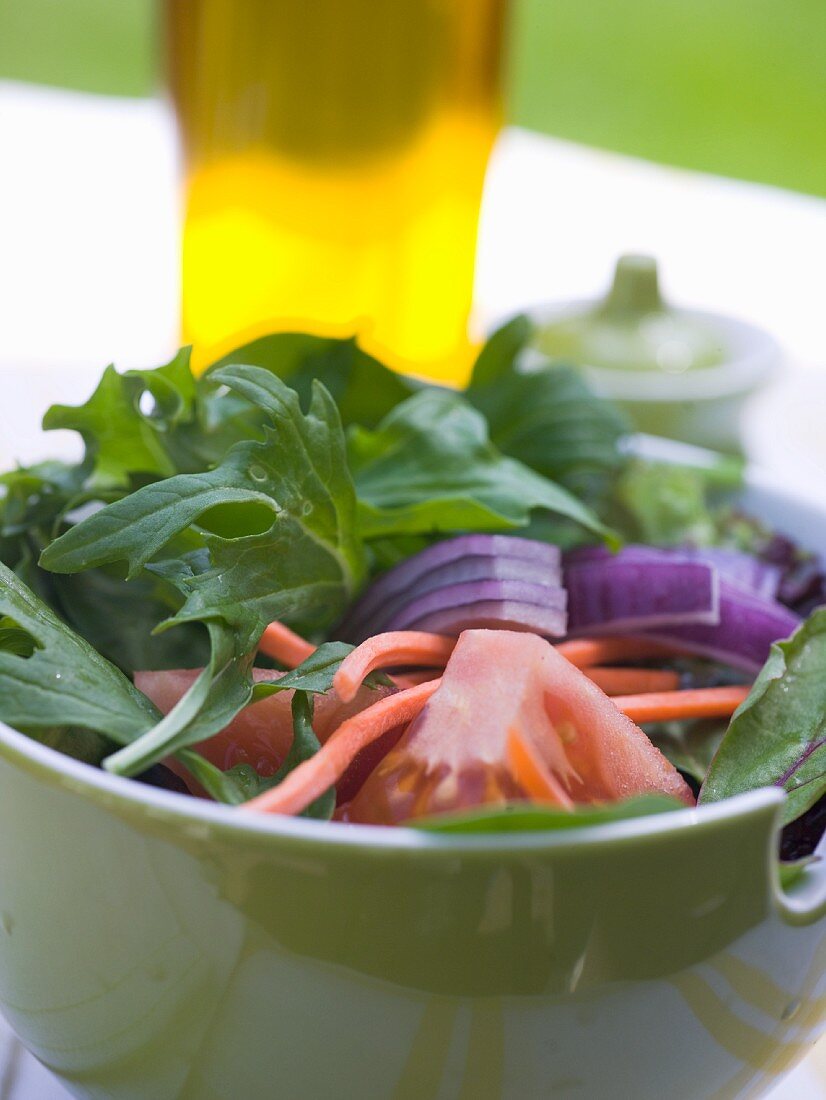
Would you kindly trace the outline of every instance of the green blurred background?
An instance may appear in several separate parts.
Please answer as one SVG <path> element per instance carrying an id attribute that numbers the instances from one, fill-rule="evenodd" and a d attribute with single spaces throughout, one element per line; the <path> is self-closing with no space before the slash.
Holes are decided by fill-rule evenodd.
<path id="1" fill-rule="evenodd" d="M 509 118 L 517 124 L 566 138 L 659 161 L 826 195 L 826 0 L 516 0 Z M 0 0 L 0 77 L 98 92 L 135 96 L 150 94 L 158 83 L 152 0 Z"/>

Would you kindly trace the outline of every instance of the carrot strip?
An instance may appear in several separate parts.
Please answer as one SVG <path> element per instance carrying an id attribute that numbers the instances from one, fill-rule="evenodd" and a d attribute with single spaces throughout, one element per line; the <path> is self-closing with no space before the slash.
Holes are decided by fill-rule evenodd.
<path id="1" fill-rule="evenodd" d="M 437 679 L 388 696 L 342 723 L 316 754 L 298 766 L 276 787 L 241 805 L 240 810 L 294 815 L 299 813 L 332 786 L 336 784 L 360 751 L 392 728 L 412 721 L 439 687 L 441 680 Z"/>
<path id="2" fill-rule="evenodd" d="M 680 675 L 672 670 L 645 669 L 626 667 L 598 667 L 586 667 L 583 672 L 609 696 L 668 692 L 678 690 L 680 686 Z"/>
<path id="3" fill-rule="evenodd" d="M 380 634 L 366 640 L 345 658 L 335 675 L 333 682 L 334 689 L 341 700 L 347 702 L 353 699 L 366 676 L 376 669 L 407 665 L 431 667 L 435 666 L 444 667 L 456 644 L 456 639 L 426 632 L 410 631 L 399 631 Z"/>
<path id="4" fill-rule="evenodd" d="M 315 652 L 316 647 L 307 641 L 280 622 L 275 621 L 266 628 L 259 643 L 259 649 L 269 656 L 290 668 L 295 668 Z"/>
<path id="5" fill-rule="evenodd" d="M 573 809 L 574 803 L 541 758 L 533 745 L 516 728 L 509 729 L 507 741 L 507 761 L 515 780 L 534 801 L 557 806 L 567 809 Z"/>
<path id="6" fill-rule="evenodd" d="M 732 686 L 613 697 L 613 703 L 635 722 L 641 723 L 680 719 L 722 717 L 729 717 L 749 694 L 750 686 Z"/>
<path id="7" fill-rule="evenodd" d="M 582 638 L 559 643 L 555 647 L 558 652 L 576 666 L 582 668 L 598 665 L 603 665 L 622 660 L 641 660 L 679 651 L 678 647 L 671 647 L 664 643 L 645 639 L 618 635 L 595 638 Z"/>

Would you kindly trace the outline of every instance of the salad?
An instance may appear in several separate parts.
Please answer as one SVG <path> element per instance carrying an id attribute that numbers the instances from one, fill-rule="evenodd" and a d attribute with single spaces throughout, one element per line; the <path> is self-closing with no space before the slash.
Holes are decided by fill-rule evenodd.
<path id="1" fill-rule="evenodd" d="M 43 427 L 79 432 L 85 449 L 78 463 L 48 461 L 0 475 L 0 720 L 41 742 L 109 772 L 254 812 L 453 831 L 563 828 L 711 802 L 772 783 L 787 791 L 783 854 L 794 860 L 813 851 L 826 817 L 826 582 L 815 557 L 736 507 L 741 470 L 731 458 L 682 467 L 639 457 L 619 412 L 590 393 L 575 370 L 525 354 L 535 337 L 527 319 L 517 318 L 490 337 L 462 394 L 397 375 L 350 341 L 279 333 L 239 348 L 198 378 L 191 373 L 187 348 L 158 370 L 106 371 L 86 404 L 48 409 Z"/>

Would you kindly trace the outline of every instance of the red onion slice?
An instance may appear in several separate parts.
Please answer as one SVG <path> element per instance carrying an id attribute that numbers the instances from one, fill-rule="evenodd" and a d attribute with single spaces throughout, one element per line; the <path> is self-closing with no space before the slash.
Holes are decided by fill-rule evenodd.
<path id="1" fill-rule="evenodd" d="M 474 556 L 446 563 L 421 577 L 412 588 L 388 597 L 371 617 L 351 614 L 341 628 L 347 630 L 346 639 L 358 642 L 385 629 L 387 624 L 412 601 L 441 589 L 473 582 L 498 581 L 519 581 L 539 585 L 544 588 L 562 589 L 561 569 L 538 566 L 529 559 L 480 556 Z"/>
<path id="2" fill-rule="evenodd" d="M 689 652 L 750 672 L 758 672 L 768 657 L 771 644 L 786 638 L 800 625 L 801 618 L 781 604 L 752 595 L 724 580 L 720 586 L 720 623 L 716 626 L 695 625 L 670 627 L 666 626 L 644 632 L 646 636 L 669 643 L 676 643 Z"/>
<path id="3" fill-rule="evenodd" d="M 431 612 L 413 624 L 412 628 L 453 636 L 457 636 L 467 629 L 501 629 L 534 633 L 553 638 L 563 638 L 566 628 L 566 618 L 564 610 L 507 600 L 499 601 L 494 600 L 462 605 Z"/>
<path id="4" fill-rule="evenodd" d="M 521 581 L 491 580 L 470 582 L 445 586 L 420 597 L 416 595 L 382 626 L 381 630 L 428 629 L 432 628 L 418 626 L 421 620 L 435 613 L 481 603 L 517 603 L 555 612 L 565 620 L 566 594 L 562 586 L 548 586 Z"/>
<path id="5" fill-rule="evenodd" d="M 601 545 L 582 547 L 565 554 L 566 566 L 606 560 L 659 560 L 703 562 L 712 566 L 718 571 L 720 578 L 755 595 L 773 599 L 778 593 L 783 571 L 777 564 L 764 561 L 744 551 L 721 547 L 685 547 L 663 548 L 632 544 L 624 547 L 617 553 Z"/>
<path id="6" fill-rule="evenodd" d="M 542 579 L 556 584 L 560 579 L 561 555 L 558 547 L 536 540 L 504 535 L 470 534 L 441 541 L 430 546 L 402 562 L 375 580 L 346 615 L 337 632 L 340 637 L 354 639 L 366 636 L 365 627 L 383 619 L 386 605 L 395 597 L 407 592 L 413 592 L 430 573 L 467 559 L 478 558 L 494 561 L 516 559 L 533 568 Z M 446 584 L 452 579 L 458 582 L 462 577 L 450 578 L 449 571 L 443 576 Z"/>
<path id="7" fill-rule="evenodd" d="M 654 556 L 642 558 L 623 552 L 609 559 L 586 560 L 566 566 L 564 580 L 568 595 L 569 629 L 572 636 L 585 633 L 631 633 L 649 630 L 659 625 L 714 624 L 719 621 L 719 580 L 715 569 L 704 563 Z"/>

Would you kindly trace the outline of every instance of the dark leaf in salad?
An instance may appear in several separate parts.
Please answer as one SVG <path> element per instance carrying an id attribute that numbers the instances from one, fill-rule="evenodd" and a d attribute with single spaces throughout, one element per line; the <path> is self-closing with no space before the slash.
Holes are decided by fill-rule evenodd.
<path id="1" fill-rule="evenodd" d="M 202 666 L 208 661 L 209 649 L 207 634 L 199 624 L 187 624 L 175 630 L 157 633 L 156 628 L 181 605 L 179 594 L 155 576 L 142 575 L 126 584 L 121 568 L 109 566 L 73 574 L 47 574 L 52 590 L 52 605 L 58 609 L 62 618 L 104 656 L 128 674 L 144 669 L 172 669 L 191 666 Z"/>
<path id="2" fill-rule="evenodd" d="M 186 748 L 177 752 L 177 758 L 186 768 L 192 777 L 213 800 L 235 806 L 251 799 L 261 792 L 261 775 L 249 764 L 239 764 L 227 770 L 222 770 L 193 749 Z"/>
<path id="3" fill-rule="evenodd" d="M 324 385 L 335 401 L 344 425 L 355 423 L 374 428 L 388 412 L 418 389 L 417 384 L 388 368 L 359 347 L 355 339 L 337 339 L 302 333 L 276 333 L 265 336 L 234 350 L 216 363 L 210 371 L 231 365 L 252 365 L 268 370 L 287 383 L 298 393 L 304 403 L 310 400 L 315 380 Z"/>
<path id="4" fill-rule="evenodd" d="M 397 406 L 374 431 L 352 428 L 348 437 L 349 458 L 359 500 L 359 523 L 365 539 L 432 532 L 484 531 L 507 530 L 526 525 L 534 508 L 544 508 L 574 520 L 601 537 L 607 533 L 594 514 L 573 495 L 516 460 L 503 456 L 490 442 L 484 417 L 457 394 L 429 388 Z"/>
<path id="5" fill-rule="evenodd" d="M 0 653 L 6 653 L 25 658 L 30 658 L 39 647 L 33 636 L 10 617 L 6 615 L 0 617 Z"/>
<path id="6" fill-rule="evenodd" d="M 99 732 L 124 745 L 154 726 L 160 716 L 153 704 L 116 668 L 69 628 L 6 567 L 0 564 L 0 615 L 12 620 L 16 633 L 25 632 L 32 640 L 32 650 L 27 656 L 16 643 L 0 653 L 0 719 L 15 728 L 30 731 L 75 727 Z"/>
<path id="7" fill-rule="evenodd" d="M 36 741 L 72 758 L 94 766 L 100 766 L 103 760 L 115 747 L 114 742 L 100 732 L 75 726 L 55 726 L 39 729 L 25 731 Z"/>
<path id="8" fill-rule="evenodd" d="M 579 492 L 588 491 L 590 478 L 615 472 L 624 460 L 618 443 L 631 429 L 614 405 L 595 396 L 575 369 L 545 361 L 535 351 L 529 359 L 525 353 L 534 335 L 533 325 L 524 317 L 517 317 L 491 336 L 480 353 L 465 396 L 487 419 L 491 441 L 505 454 L 517 459 L 541 474 Z"/>
<path id="9" fill-rule="evenodd" d="M 188 795 L 189 789 L 183 780 L 167 766 L 160 764 L 155 764 L 144 772 L 134 777 L 136 781 L 152 787 Z"/>
<path id="10" fill-rule="evenodd" d="M 712 802 L 763 786 L 778 785 L 788 793 L 783 820 L 787 823 L 799 818 L 826 793 L 826 608 L 813 613 L 788 640 L 775 644 L 748 697 L 735 714 L 704 781 L 699 802 Z"/>

